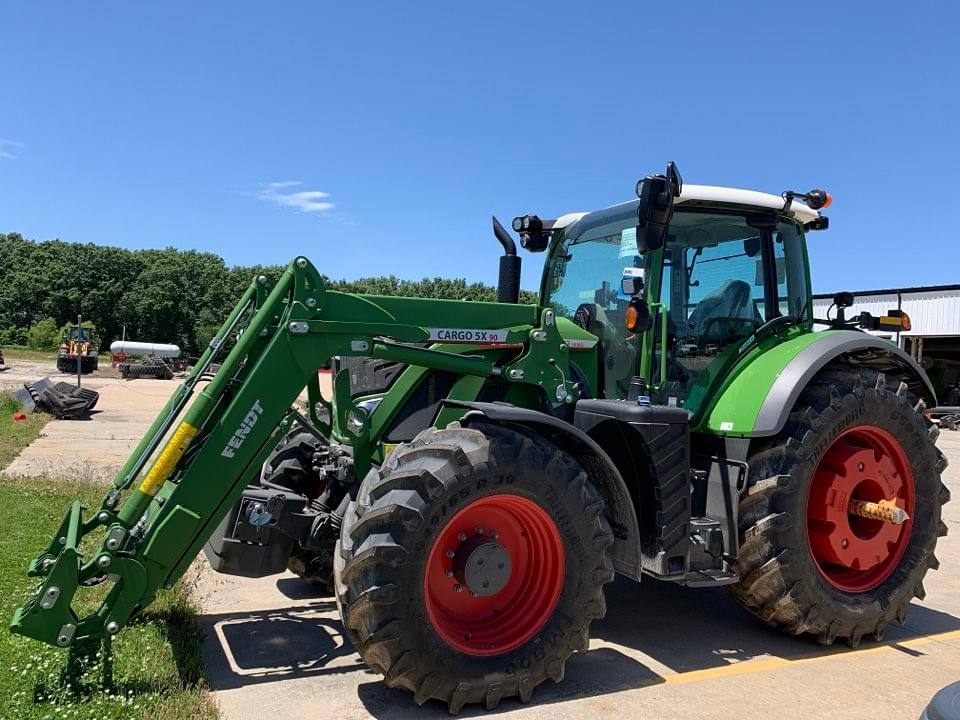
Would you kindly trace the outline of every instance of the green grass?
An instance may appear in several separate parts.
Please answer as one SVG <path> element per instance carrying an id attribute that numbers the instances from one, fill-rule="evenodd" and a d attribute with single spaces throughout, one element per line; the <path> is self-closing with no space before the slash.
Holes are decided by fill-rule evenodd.
<path id="1" fill-rule="evenodd" d="M 87 654 L 68 662 L 69 652 L 11 634 L 5 626 L 0 631 L 0 720 L 41 720 L 148 717 L 157 720 L 214 719 L 218 714 L 203 681 L 199 638 L 189 575 L 169 592 L 161 592 L 157 600 L 114 639 L 109 651 L 97 645 L 86 647 Z M 86 507 L 98 507 L 104 487 L 76 480 L 0 479 L 0 507 L 7 508 L 7 520 L 0 535 L 0 617 L 6 627 L 16 607 L 32 596 L 37 582 L 26 576 L 26 566 L 33 556 L 48 545 L 71 501 L 79 497 Z M 28 421 L 14 422 L 11 416 L 18 406 L 7 396 L 0 396 L 0 467 L 4 467 L 18 452 L 37 436 L 49 417 L 39 413 L 28 415 Z M 106 583 L 96 588 L 79 590 L 74 607 L 93 608 L 107 591 Z"/>
<path id="2" fill-rule="evenodd" d="M 0 347 L 5 360 L 9 364 L 9 360 L 48 361 L 55 361 L 57 356 L 57 350 L 34 350 L 21 346 L 13 346 L 7 345 Z"/>
<path id="3" fill-rule="evenodd" d="M 52 417 L 43 413 L 28 413 L 26 419 L 22 421 L 13 421 L 13 415 L 21 409 L 19 404 L 10 396 L 0 394 L 0 469 L 4 468 L 18 455 L 21 450 L 38 437 L 43 427 Z"/>
<path id="4" fill-rule="evenodd" d="M 115 638 L 109 651 L 97 645 L 86 648 L 87 655 L 68 663 L 68 652 L 17 636 L 3 630 L 0 637 L 0 719 L 115 718 L 147 717 L 157 720 L 184 720 L 188 718 L 216 718 L 217 712 L 203 681 L 199 637 L 194 618 L 196 609 L 191 597 L 192 581 L 184 579 L 170 592 L 162 592 L 155 602 Z M 36 583 L 25 575 L 25 567 L 33 555 L 48 544 L 71 500 L 79 497 L 86 507 L 97 505 L 104 488 L 77 481 L 17 480 L 0 479 L 0 506 L 15 509 L 15 522 L 6 523 L 0 542 L 0 614 L 8 623 L 15 609 L 32 595 Z M 103 589 L 80 589 L 80 593 L 103 595 Z"/>

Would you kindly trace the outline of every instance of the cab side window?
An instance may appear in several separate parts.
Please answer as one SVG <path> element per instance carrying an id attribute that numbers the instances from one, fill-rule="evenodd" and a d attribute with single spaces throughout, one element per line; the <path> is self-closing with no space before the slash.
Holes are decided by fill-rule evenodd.
<path id="1" fill-rule="evenodd" d="M 621 293 L 621 281 L 626 273 L 641 268 L 643 260 L 637 256 L 633 224 L 625 228 L 623 220 L 589 230 L 569 241 L 552 257 L 550 304 L 557 314 L 566 317 L 598 338 L 598 387 L 593 390 L 598 397 L 613 398 L 626 398 L 629 382 L 638 369 L 640 338 L 625 329 L 624 318 L 629 299 Z"/>

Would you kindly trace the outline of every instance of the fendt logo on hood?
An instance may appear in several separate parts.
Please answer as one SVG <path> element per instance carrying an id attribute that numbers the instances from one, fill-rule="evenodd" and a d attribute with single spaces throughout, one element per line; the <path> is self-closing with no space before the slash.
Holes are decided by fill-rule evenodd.
<path id="1" fill-rule="evenodd" d="M 234 458 L 236 450 L 240 449 L 247 436 L 264 411 L 258 398 L 255 402 L 221 453 L 225 458 Z"/>

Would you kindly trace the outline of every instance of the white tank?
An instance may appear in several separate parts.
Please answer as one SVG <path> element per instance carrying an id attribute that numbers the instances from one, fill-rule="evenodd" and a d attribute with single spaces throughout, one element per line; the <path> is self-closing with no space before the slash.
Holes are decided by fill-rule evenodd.
<path id="1" fill-rule="evenodd" d="M 180 349 L 177 345 L 127 341 L 118 340 L 111 343 L 110 348 L 111 353 L 124 353 L 130 356 L 136 356 L 153 355 L 159 357 L 166 357 L 170 358 L 179 357 L 181 353 Z"/>

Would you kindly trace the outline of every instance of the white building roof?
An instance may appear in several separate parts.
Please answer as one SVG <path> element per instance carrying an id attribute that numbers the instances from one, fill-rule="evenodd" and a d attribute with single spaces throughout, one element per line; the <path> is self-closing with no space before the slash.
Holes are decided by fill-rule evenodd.
<path id="1" fill-rule="evenodd" d="M 900 308 L 910 316 L 912 330 L 901 332 L 901 336 L 960 336 L 960 285 L 948 285 L 895 289 L 877 290 L 854 292 L 855 304 L 845 311 L 847 318 L 852 318 L 863 312 L 868 312 L 875 316 L 884 316 L 888 310 Z M 824 317 L 832 302 L 832 295 L 816 295 L 813 300 L 816 317 Z M 887 331 L 878 331 L 874 334 L 891 334 Z"/>

